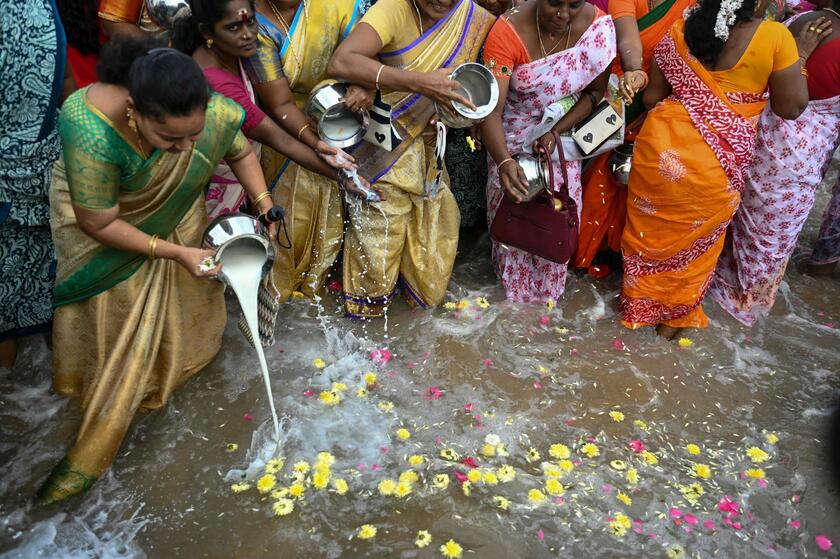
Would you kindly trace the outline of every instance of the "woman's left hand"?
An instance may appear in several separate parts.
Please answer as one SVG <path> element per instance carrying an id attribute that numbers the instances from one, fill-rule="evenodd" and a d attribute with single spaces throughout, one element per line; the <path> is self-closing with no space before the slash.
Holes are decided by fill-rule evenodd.
<path id="1" fill-rule="evenodd" d="M 623 74 L 619 81 L 619 92 L 623 98 L 626 104 L 632 103 L 635 96 L 638 92 L 644 90 L 648 83 L 648 75 L 642 70 L 630 70 Z"/>
<path id="2" fill-rule="evenodd" d="M 357 168 L 354 158 L 342 150 L 328 145 L 323 141 L 319 140 L 316 146 L 316 151 L 321 158 L 329 165 L 336 169 L 341 169 L 352 170 Z"/>
<path id="3" fill-rule="evenodd" d="M 831 21 L 824 17 L 821 17 L 806 24 L 798 33 L 796 39 L 799 54 L 801 58 L 807 60 L 825 36 L 832 32 L 832 28 Z"/>
<path id="4" fill-rule="evenodd" d="M 379 201 L 387 200 L 385 194 L 378 188 L 370 184 L 366 178 L 359 176 L 359 180 L 367 191 L 359 188 L 351 178 L 339 172 L 339 186 L 348 192 L 360 198 L 365 201 L 368 201 L 368 191 L 375 193 L 379 197 Z"/>
<path id="5" fill-rule="evenodd" d="M 549 131 L 538 139 L 533 145 L 532 148 L 535 154 L 537 153 L 544 147 L 547 151 L 549 155 L 553 153 L 556 147 L 556 142 L 554 136 L 551 131 Z"/>
<path id="6" fill-rule="evenodd" d="M 369 109 L 373 104 L 375 92 L 361 87 L 357 85 L 350 85 L 347 89 L 346 93 L 342 99 L 346 107 L 355 112 L 360 112 Z"/>

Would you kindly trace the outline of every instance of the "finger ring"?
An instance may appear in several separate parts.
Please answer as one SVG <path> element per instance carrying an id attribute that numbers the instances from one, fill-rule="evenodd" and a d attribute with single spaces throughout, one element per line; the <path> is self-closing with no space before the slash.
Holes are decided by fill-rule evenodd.
<path id="1" fill-rule="evenodd" d="M 810 26 L 809 29 L 809 31 L 813 32 L 817 30 L 816 29 L 814 26 Z"/>

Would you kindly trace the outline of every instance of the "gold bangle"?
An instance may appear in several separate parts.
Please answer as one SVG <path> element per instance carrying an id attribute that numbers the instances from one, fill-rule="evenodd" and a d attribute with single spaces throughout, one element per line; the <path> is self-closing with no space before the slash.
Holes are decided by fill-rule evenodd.
<path id="1" fill-rule="evenodd" d="M 156 234 L 151 236 L 148 245 L 149 257 L 151 260 L 155 260 L 155 256 L 156 246 L 160 236 Z"/>
<path id="2" fill-rule="evenodd" d="M 297 134 L 297 139 L 300 140 L 302 135 L 304 131 L 310 127 L 308 123 L 306 124 L 304 124 L 299 130 Z"/>
<path id="3" fill-rule="evenodd" d="M 511 157 L 509 157 L 497 164 L 497 170 L 501 169 L 502 166 L 508 162 L 514 161 L 515 160 Z"/>
<path id="4" fill-rule="evenodd" d="M 254 206 L 258 206 L 259 203 L 266 198 L 271 196 L 271 193 L 268 191 L 264 191 L 256 197 L 253 201 Z"/>
<path id="5" fill-rule="evenodd" d="M 376 90 L 380 90 L 380 86 L 379 83 L 381 74 L 385 66 L 384 64 L 381 64 L 379 69 L 378 70 L 376 75 L 375 84 Z"/>

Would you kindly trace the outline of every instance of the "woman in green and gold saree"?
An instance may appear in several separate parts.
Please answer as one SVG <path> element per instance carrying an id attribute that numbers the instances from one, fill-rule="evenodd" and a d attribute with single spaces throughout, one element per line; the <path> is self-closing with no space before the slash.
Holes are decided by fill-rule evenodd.
<path id="1" fill-rule="evenodd" d="M 259 27 L 257 54 L 243 61 L 263 110 L 288 132 L 320 153 L 334 167 L 339 166 L 335 159 L 327 156 L 327 150 L 304 116 L 305 104 L 313 88 L 327 78 L 327 64 L 337 46 L 359 19 L 362 0 L 256 0 L 257 20 Z M 279 248 L 273 270 L 274 283 L 284 300 L 294 291 L 299 291 L 312 298 L 323 286 L 326 276 L 340 251 L 343 233 L 343 208 L 340 190 L 335 181 L 303 168 L 271 149 L 264 147 L 261 154 L 261 163 L 275 203 L 286 207 L 288 231 L 292 245 L 290 249 Z M 360 88 L 353 88 L 355 95 L 361 95 Z"/>
<path id="2" fill-rule="evenodd" d="M 74 94 L 64 103 L 59 122 L 64 157 L 56 163 L 51 194 L 51 223 L 58 264 L 54 301 L 54 388 L 61 394 L 80 398 L 84 413 L 74 445 L 52 472 L 39 493 L 42 502 L 57 502 L 87 489 L 110 466 L 137 411 L 162 407 L 176 388 L 208 364 L 218 352 L 227 315 L 221 285 L 208 279 L 219 270 L 205 260 L 213 252 L 198 248 L 206 222 L 203 191 L 217 164 L 224 158 L 262 212 L 272 206 L 258 162 L 240 130 L 245 113 L 232 100 L 210 93 L 199 66 L 189 57 L 172 49 L 157 48 L 151 39 L 118 39 L 104 48 L 99 68 L 100 81 Z"/>
<path id="3" fill-rule="evenodd" d="M 453 267 L 458 241 L 459 214 L 456 202 L 449 188 L 446 170 L 436 158 L 436 146 L 442 139 L 430 122 L 435 113 L 433 100 L 446 105 L 453 100 L 471 104 L 457 94 L 458 84 L 448 78 L 451 68 L 474 60 L 496 18 L 470 0 L 379 0 L 340 46 L 331 60 L 329 72 L 335 78 L 352 82 L 368 89 L 382 89 L 384 101 L 391 105 L 393 124 L 402 142 L 390 152 L 367 143 L 352 151 L 361 173 L 388 198 L 373 205 L 353 204 L 349 206 L 350 222 L 345 238 L 343 282 L 346 309 L 349 316 L 369 318 L 384 315 L 399 278 L 410 304 L 433 307 L 442 301 Z"/>

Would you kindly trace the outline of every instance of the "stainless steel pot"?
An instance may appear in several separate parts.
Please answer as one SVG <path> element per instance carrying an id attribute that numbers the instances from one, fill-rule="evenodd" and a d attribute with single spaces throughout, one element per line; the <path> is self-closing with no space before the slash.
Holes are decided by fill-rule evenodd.
<path id="1" fill-rule="evenodd" d="M 203 247 L 212 250 L 216 250 L 215 261 L 224 265 L 224 254 L 227 249 L 237 244 L 248 243 L 261 246 L 265 250 L 266 258 L 261 270 L 263 276 L 270 272 L 275 258 L 275 251 L 270 239 L 268 229 L 254 217 L 243 213 L 230 213 L 216 218 L 208 225 L 203 234 Z M 219 274 L 219 279 L 225 283 L 229 283 L 224 273 L 224 266 Z"/>
<path id="2" fill-rule="evenodd" d="M 316 86 L 310 95 L 307 105 L 307 114 L 317 125 L 319 137 L 330 146 L 337 148 L 343 148 L 352 146 L 362 141 L 369 127 L 369 113 L 365 110 L 359 113 L 347 109 L 342 99 L 347 91 L 348 85 L 329 80 Z"/>
<path id="3" fill-rule="evenodd" d="M 173 28 L 175 20 L 191 15 L 190 3 L 186 0 L 144 0 L 149 18 L 158 26 L 169 31 Z"/>
<path id="4" fill-rule="evenodd" d="M 627 186 L 632 165 L 632 160 L 634 149 L 634 142 L 625 143 L 614 149 L 608 161 L 608 169 L 617 183 L 621 185 Z"/>
<path id="5" fill-rule="evenodd" d="M 523 153 L 513 156 L 513 159 L 518 162 L 524 173 L 528 182 L 528 194 L 525 200 L 530 201 L 543 192 L 550 194 L 548 160 L 540 153 L 535 157 L 526 153 Z"/>
<path id="6" fill-rule="evenodd" d="M 455 68 L 450 77 L 461 85 L 460 94 L 471 101 L 476 107 L 475 111 L 460 103 L 452 101 L 446 109 L 436 103 L 435 106 L 439 120 L 451 128 L 466 128 L 481 122 L 489 116 L 497 105 L 499 94 L 498 83 L 488 68 L 479 63 L 466 63 Z"/>

